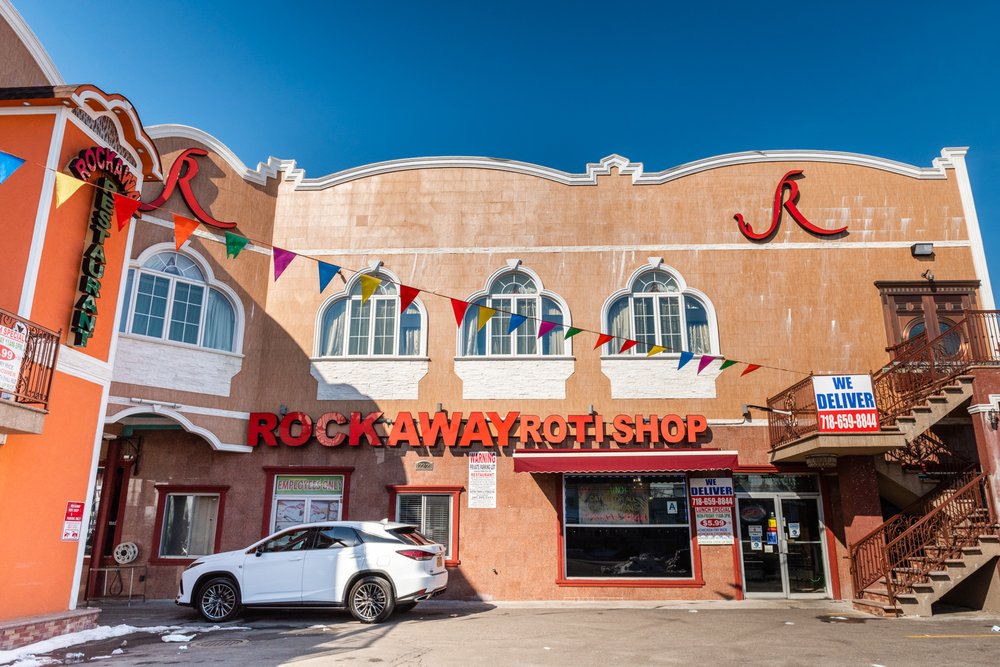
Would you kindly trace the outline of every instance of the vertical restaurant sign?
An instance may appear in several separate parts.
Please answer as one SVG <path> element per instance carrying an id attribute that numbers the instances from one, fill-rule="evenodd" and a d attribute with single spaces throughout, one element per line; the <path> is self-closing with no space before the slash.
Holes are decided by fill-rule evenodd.
<path id="1" fill-rule="evenodd" d="M 89 224 L 89 233 L 82 259 L 77 299 L 75 303 L 70 325 L 73 346 L 85 347 L 94 333 L 98 312 L 98 301 L 107 262 L 104 247 L 105 241 L 111 232 L 114 215 L 114 193 L 120 193 L 138 199 L 136 188 L 137 179 L 121 156 L 113 150 L 100 147 L 93 147 L 83 150 L 69 163 L 69 170 L 79 179 L 96 185 L 96 194 Z"/>
<path id="2" fill-rule="evenodd" d="M 735 503 L 733 481 L 731 477 L 690 477 L 690 494 L 699 545 L 730 545 L 734 543 L 733 507 Z"/>
<path id="3" fill-rule="evenodd" d="M 469 485 L 468 508 L 496 508 L 497 458 L 496 454 L 492 452 L 477 452 L 469 455 Z"/>
<path id="4" fill-rule="evenodd" d="M 84 503 L 77 501 L 68 501 L 67 503 L 61 541 L 79 541 L 82 528 Z"/>
<path id="5" fill-rule="evenodd" d="M 16 391 L 27 340 L 27 328 L 22 322 L 14 322 L 13 329 L 0 324 L 0 397 L 7 392 L 12 393 Z"/>
<path id="6" fill-rule="evenodd" d="M 836 375 L 834 376 L 813 376 L 813 385 L 817 408 L 819 431 L 829 433 L 846 433 L 871 432 L 880 430 L 878 414 L 870 375 Z"/>

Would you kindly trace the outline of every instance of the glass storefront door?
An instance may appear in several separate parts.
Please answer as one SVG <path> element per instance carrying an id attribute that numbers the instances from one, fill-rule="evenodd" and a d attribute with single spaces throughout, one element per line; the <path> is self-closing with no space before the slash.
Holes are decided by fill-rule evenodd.
<path id="1" fill-rule="evenodd" d="M 787 492 L 783 493 L 752 492 L 737 497 L 737 517 L 739 528 L 744 587 L 747 597 L 829 597 L 822 521 L 818 496 L 808 496 Z"/>

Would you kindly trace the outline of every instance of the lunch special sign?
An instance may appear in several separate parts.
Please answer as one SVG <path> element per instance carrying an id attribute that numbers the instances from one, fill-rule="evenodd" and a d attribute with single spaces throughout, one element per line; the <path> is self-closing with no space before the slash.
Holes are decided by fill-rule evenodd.
<path id="1" fill-rule="evenodd" d="M 691 477 L 689 490 L 699 545 L 734 545 L 733 508 L 735 503 L 733 481 L 731 477 Z"/>

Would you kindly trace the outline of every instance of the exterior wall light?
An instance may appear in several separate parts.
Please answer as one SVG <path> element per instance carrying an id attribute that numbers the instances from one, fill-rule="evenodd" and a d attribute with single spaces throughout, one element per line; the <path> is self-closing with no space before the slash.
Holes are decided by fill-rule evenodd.
<path id="1" fill-rule="evenodd" d="M 986 412 L 986 416 L 991 426 L 996 431 L 998 427 L 998 422 L 1000 422 L 1000 415 L 997 408 L 993 407 Z"/>
<path id="2" fill-rule="evenodd" d="M 911 246 L 911 253 L 913 257 L 929 257 L 934 255 L 933 243 L 916 243 Z"/>

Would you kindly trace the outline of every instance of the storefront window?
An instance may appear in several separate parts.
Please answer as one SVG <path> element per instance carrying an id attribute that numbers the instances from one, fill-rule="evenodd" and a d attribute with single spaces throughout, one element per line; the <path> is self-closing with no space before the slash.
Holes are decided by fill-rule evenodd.
<path id="1" fill-rule="evenodd" d="M 396 515 L 399 522 L 417 527 L 418 531 L 429 539 L 446 547 L 446 556 L 451 559 L 451 495 L 423 494 L 402 493 L 397 496 L 397 511 Z"/>
<path id="2" fill-rule="evenodd" d="M 749 493 L 754 492 L 767 493 L 772 492 L 818 493 L 818 482 L 815 475 L 776 474 L 754 474 L 734 475 L 735 492 L 740 493 Z"/>
<path id="3" fill-rule="evenodd" d="M 343 475 L 314 475 L 310 476 L 276 475 L 274 483 L 274 505 L 272 509 L 272 531 L 279 531 L 297 524 L 340 520 L 343 497 L 344 479 Z"/>
<path id="4" fill-rule="evenodd" d="M 566 577 L 571 578 L 693 578 L 693 571 L 686 480 L 684 476 L 565 476 L 565 549 Z"/>
<path id="5" fill-rule="evenodd" d="M 189 558 L 211 554 L 214 550 L 218 517 L 219 495 L 181 494 L 167 494 L 158 556 L 163 557 L 172 557 Z"/>

